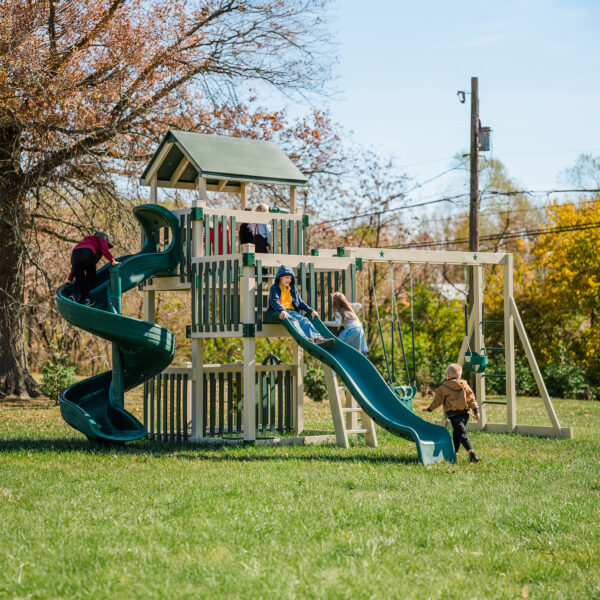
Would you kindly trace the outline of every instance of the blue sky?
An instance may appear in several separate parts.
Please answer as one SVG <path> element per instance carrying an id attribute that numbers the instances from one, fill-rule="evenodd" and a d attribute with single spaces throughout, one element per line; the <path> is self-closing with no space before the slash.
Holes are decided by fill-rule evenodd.
<path id="1" fill-rule="evenodd" d="M 582 152 L 600 153 L 600 0 L 531 0 L 492 2 L 465 0 L 444 1 L 340 0 L 330 22 L 339 39 L 339 97 L 331 102 L 333 117 L 360 142 L 394 155 L 398 163 L 418 183 L 448 168 L 455 153 L 468 150 L 470 103 L 460 104 L 456 95 L 457 89 L 470 90 L 470 76 L 479 76 L 481 122 L 493 128 L 493 156 L 503 161 L 512 177 L 526 189 L 548 189 L 561 187 L 560 174 Z M 458 181 L 451 176 L 423 188 L 417 198 L 449 190 L 444 184 Z"/>

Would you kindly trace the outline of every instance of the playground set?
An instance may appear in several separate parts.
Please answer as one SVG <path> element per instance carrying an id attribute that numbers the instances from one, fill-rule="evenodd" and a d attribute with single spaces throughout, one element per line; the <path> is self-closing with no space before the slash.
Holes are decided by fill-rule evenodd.
<path id="1" fill-rule="evenodd" d="M 485 431 L 572 438 L 572 429 L 561 427 L 548 394 L 513 297 L 513 263 L 512 254 L 343 247 L 306 250 L 307 217 L 297 207 L 297 189 L 308 181 L 275 143 L 170 130 L 161 143 L 141 177 L 142 184 L 150 187 L 152 202 L 132 209 L 143 231 L 141 252 L 120 258 L 120 265 L 99 269 L 91 295 L 95 303 L 91 308 L 70 300 L 71 285 L 63 285 L 55 295 L 59 311 L 69 323 L 112 342 L 112 370 L 74 384 L 60 393 L 61 413 L 65 421 L 92 440 L 119 442 L 145 438 L 186 442 L 278 444 L 291 443 L 315 443 L 331 439 L 347 449 L 350 435 L 363 434 L 366 445 L 378 445 L 374 423 L 415 443 L 422 464 L 457 460 L 445 421 L 434 424 L 417 417 L 411 410 L 416 374 L 409 371 L 397 307 L 392 303 L 392 318 L 399 334 L 407 381 L 402 387 L 390 377 L 388 383 L 367 358 L 337 338 L 333 346 L 324 349 L 298 334 L 287 318 L 277 325 L 263 322 L 268 290 L 277 268 L 284 264 L 294 269 L 300 295 L 324 318 L 333 319 L 330 292 L 340 290 L 354 303 L 357 299 L 357 278 L 378 263 L 397 265 L 459 265 L 472 272 L 474 308 L 466 323 L 466 333 L 456 361 L 475 372 L 477 398 L 481 405 L 481 420 L 469 426 Z M 486 373 L 487 353 L 483 338 L 483 270 L 486 265 L 498 265 L 504 273 L 504 347 L 505 373 Z M 335 436 L 306 432 L 303 414 L 305 351 L 323 364 Z M 156 295 L 168 291 L 191 295 L 191 312 L 187 335 L 191 340 L 191 361 L 179 367 L 171 367 L 176 338 L 168 329 L 155 323 Z M 515 380 L 515 329 L 523 345 L 550 420 L 550 426 L 518 425 Z M 249 185 L 281 186 L 289 191 L 289 211 L 272 207 L 271 212 L 247 212 Z M 240 364 L 204 364 L 204 350 L 207 340 L 226 337 L 242 339 L 244 361 Z M 506 422 L 489 423 L 485 406 L 501 402 L 485 400 L 485 379 L 492 376 L 506 378 Z M 238 224 L 270 224 L 273 235 L 272 254 L 257 254 L 253 244 L 239 244 Z M 293 360 L 285 365 L 272 353 L 261 361 L 256 355 L 256 337 L 290 338 Z M 158 204 L 158 188 L 194 191 L 191 207 L 172 211 Z M 122 315 L 122 293 L 139 286 L 144 296 L 144 320 Z M 143 423 L 124 408 L 124 392 L 144 384 Z M 239 209 L 210 208 L 207 201 L 210 192 L 228 193 L 239 199 Z M 312 323 L 323 336 L 332 335 L 318 317 Z M 414 320 L 411 332 L 414 352 Z"/>

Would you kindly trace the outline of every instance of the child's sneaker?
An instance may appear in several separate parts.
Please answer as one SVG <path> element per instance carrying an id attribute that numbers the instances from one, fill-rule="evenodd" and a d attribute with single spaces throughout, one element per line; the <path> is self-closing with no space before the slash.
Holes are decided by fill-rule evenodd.
<path id="1" fill-rule="evenodd" d="M 469 454 L 469 462 L 472 463 L 476 463 L 480 461 L 480 460 L 474 452 L 473 452 Z"/>
<path id="2" fill-rule="evenodd" d="M 312 340 L 315 344 L 323 348 L 328 348 L 334 345 L 334 339 L 332 338 L 328 338 L 320 337 Z"/>
<path id="3" fill-rule="evenodd" d="M 81 303 L 85 306 L 90 306 L 88 307 L 94 306 L 95 302 L 95 301 L 89 298 L 87 298 Z"/>

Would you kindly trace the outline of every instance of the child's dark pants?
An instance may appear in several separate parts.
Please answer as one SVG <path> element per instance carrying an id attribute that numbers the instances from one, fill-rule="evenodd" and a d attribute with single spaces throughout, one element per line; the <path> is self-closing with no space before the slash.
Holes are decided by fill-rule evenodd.
<path id="1" fill-rule="evenodd" d="M 96 257 L 93 251 L 88 248 L 79 248 L 72 251 L 71 260 L 72 270 L 75 278 L 73 288 L 73 295 L 79 302 L 83 302 L 88 296 L 94 284 L 96 271 Z"/>
<path id="2" fill-rule="evenodd" d="M 469 414 L 465 412 L 452 415 L 448 415 L 448 417 L 451 422 L 453 429 L 453 439 L 455 452 L 458 451 L 461 444 L 468 451 L 473 449 L 472 445 L 467 432 L 466 425 L 469 419 Z"/>

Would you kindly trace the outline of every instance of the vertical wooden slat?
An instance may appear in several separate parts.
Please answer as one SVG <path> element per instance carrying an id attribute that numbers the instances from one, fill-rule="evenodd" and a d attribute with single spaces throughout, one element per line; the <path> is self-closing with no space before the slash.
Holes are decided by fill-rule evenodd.
<path id="1" fill-rule="evenodd" d="M 210 295 L 211 291 L 210 280 L 210 263 L 204 263 L 204 273 L 203 298 L 204 308 L 203 327 L 203 331 L 208 332 L 210 329 L 209 308 L 210 310 Z"/>
<path id="2" fill-rule="evenodd" d="M 296 235 L 296 249 L 295 253 L 299 255 L 303 255 L 302 242 L 302 223 L 299 219 L 299 221 L 295 221 Z"/>
<path id="3" fill-rule="evenodd" d="M 155 439 L 160 439 L 161 427 L 161 408 L 162 386 L 162 374 L 158 374 L 156 378 L 157 382 L 156 401 L 156 425 L 155 430 L 156 432 Z"/>
<path id="4" fill-rule="evenodd" d="M 183 402 L 182 406 L 183 418 L 183 440 L 185 443 L 188 439 L 188 387 L 189 375 L 185 374 L 183 378 Z"/>
<path id="5" fill-rule="evenodd" d="M 235 260 L 233 263 L 234 267 L 233 280 L 234 287 L 233 296 L 234 303 L 233 310 L 233 320 L 236 330 L 239 325 L 240 319 L 240 304 L 239 281 L 239 261 Z"/>
<path id="6" fill-rule="evenodd" d="M 180 229 L 180 263 L 179 267 L 180 273 L 180 282 L 184 282 L 186 279 L 186 274 L 185 270 L 186 264 L 186 251 L 187 247 L 185 244 L 185 237 L 187 233 L 185 226 L 185 214 L 181 214 L 179 219 Z"/>
<path id="7" fill-rule="evenodd" d="M 288 221 L 289 229 L 289 252 L 290 254 L 294 254 L 296 250 L 295 222 L 293 220 L 289 220 L 291 221 Z"/>
<path id="8" fill-rule="evenodd" d="M 155 393 L 156 377 L 152 377 L 150 381 L 150 388 L 149 411 L 149 427 L 148 429 L 151 433 L 150 438 L 154 439 L 155 435 L 154 434 L 154 413 Z"/>
<path id="9" fill-rule="evenodd" d="M 242 396 L 243 389 L 242 384 L 242 375 L 239 371 L 235 374 L 236 380 L 236 431 L 239 435 L 242 431 L 242 405 L 243 401 Z"/>
<path id="10" fill-rule="evenodd" d="M 170 430 L 170 434 L 169 439 L 173 441 L 175 437 L 175 374 L 169 374 L 170 396 L 170 408 L 169 412 Z"/>
<path id="11" fill-rule="evenodd" d="M 211 290 L 211 327 L 213 332 L 217 332 L 217 302 L 216 298 L 217 286 L 217 263 L 212 261 L 211 266 L 212 281 Z"/>
<path id="12" fill-rule="evenodd" d="M 182 424 L 181 420 L 182 412 L 182 408 L 181 404 L 182 400 L 182 374 L 178 373 L 176 376 L 176 438 L 179 443 L 182 438 Z"/>
<path id="13" fill-rule="evenodd" d="M 261 407 L 261 419 L 263 435 L 267 430 L 268 425 L 269 409 L 269 402 L 267 380 L 267 375 L 264 371 L 259 374 L 259 379 L 260 383 L 259 388 L 259 395 Z"/>
<path id="14" fill-rule="evenodd" d="M 208 417 L 208 374 L 204 371 L 203 378 L 203 402 L 202 421 L 203 419 L 202 428 L 202 437 L 206 436 L 207 431 Z"/>
<path id="15" fill-rule="evenodd" d="M 148 424 L 148 402 L 149 388 L 151 380 L 152 379 L 144 381 L 143 387 L 143 424 L 149 431 Z"/>
<path id="16" fill-rule="evenodd" d="M 221 250 L 220 254 L 224 255 L 228 253 L 227 251 L 228 243 L 227 245 L 228 240 L 228 236 L 227 217 L 222 215 L 220 218 L 221 236 L 220 234 L 221 242 Z"/>
<path id="17" fill-rule="evenodd" d="M 231 278 L 232 274 L 232 261 L 227 259 L 226 268 L 226 297 L 227 301 L 226 308 L 226 329 L 231 332 L 232 326 L 232 284 Z"/>
<path id="18" fill-rule="evenodd" d="M 168 434 L 168 384 L 168 375 L 164 374 L 163 377 L 163 387 L 162 410 L 162 416 L 163 422 L 162 427 L 163 439 L 167 440 Z"/>
<path id="19" fill-rule="evenodd" d="M 335 271 L 334 276 L 334 290 L 330 290 L 330 294 L 331 292 L 332 291 L 339 291 L 340 282 L 339 281 L 339 272 L 337 271 Z"/>
<path id="20" fill-rule="evenodd" d="M 291 391 L 292 389 L 290 372 L 286 370 L 284 379 L 285 381 L 284 389 L 285 401 L 285 429 L 289 431 L 292 427 L 291 417 L 292 415 L 292 400 Z"/>
<path id="21" fill-rule="evenodd" d="M 261 332 L 262 329 L 263 296 L 262 279 L 262 260 L 256 260 L 256 315 L 255 319 L 256 325 L 256 329 Z"/>
<path id="22" fill-rule="evenodd" d="M 227 387 L 228 391 L 227 398 L 227 433 L 231 435 L 233 432 L 233 374 L 231 371 L 227 373 Z"/>
<path id="23" fill-rule="evenodd" d="M 281 245 L 282 247 L 281 252 L 283 254 L 289 254 L 288 240 L 287 221 L 282 219 L 281 222 Z"/>
<path id="24" fill-rule="evenodd" d="M 208 215 L 204 215 L 203 221 L 204 241 L 204 256 L 211 256 L 210 233 L 210 219 Z"/>
<path id="25" fill-rule="evenodd" d="M 196 288 L 197 298 L 197 325 L 198 331 L 204 331 L 204 311 L 203 307 L 204 303 L 204 263 L 193 264 L 194 270 L 194 276 L 192 282 Z M 197 267 L 197 276 L 196 273 L 196 265 Z"/>
<path id="26" fill-rule="evenodd" d="M 282 371 L 280 371 L 279 376 L 277 380 L 277 390 L 278 406 L 277 415 L 278 431 L 283 433 L 284 427 L 284 376 Z"/>
<path id="27" fill-rule="evenodd" d="M 357 284 L 356 269 L 356 264 L 352 263 L 350 266 L 351 288 L 351 302 L 355 303 L 357 296 L 356 282 Z"/>
<path id="28" fill-rule="evenodd" d="M 225 421 L 224 411 L 225 411 L 224 385 L 224 373 L 220 372 L 218 375 L 219 399 L 219 434 L 223 434 L 225 429 L 224 427 Z"/>
<path id="29" fill-rule="evenodd" d="M 238 241 L 237 240 L 237 232 L 236 228 L 237 226 L 236 221 L 236 217 L 232 216 L 229 220 L 230 236 L 230 243 L 231 253 L 235 253 L 237 246 Z"/>
<path id="30" fill-rule="evenodd" d="M 332 302 L 331 298 L 332 286 L 332 274 L 329 270 L 327 273 L 327 317 L 328 321 L 333 319 L 332 312 Z"/>
<path id="31" fill-rule="evenodd" d="M 213 215 L 212 220 L 212 256 L 218 255 L 218 251 L 219 247 L 218 243 L 219 239 L 218 227 L 219 219 L 218 215 Z"/>
<path id="32" fill-rule="evenodd" d="M 316 309 L 316 279 L 315 274 L 314 263 L 310 262 L 309 265 L 309 290 L 310 295 L 309 304 L 311 307 Z"/>
<path id="33" fill-rule="evenodd" d="M 320 288 L 319 292 L 320 300 L 320 305 L 318 309 L 317 309 L 322 318 L 325 317 L 326 304 L 325 303 L 325 273 L 320 271 Z"/>
<path id="34" fill-rule="evenodd" d="M 188 276 L 188 281 L 190 276 L 191 271 L 192 259 L 192 229 L 191 212 L 186 215 L 186 251 L 187 267 L 186 272 Z"/>
<path id="35" fill-rule="evenodd" d="M 279 231 L 279 219 L 272 219 L 272 225 L 273 247 L 272 252 L 275 254 L 279 254 L 279 242 L 280 238 Z"/>
<path id="36" fill-rule="evenodd" d="M 271 430 L 274 430 L 276 427 L 276 388 L 275 390 L 276 378 L 275 371 L 271 371 L 268 376 L 268 397 L 270 405 L 270 411 L 269 422 Z"/>
<path id="37" fill-rule="evenodd" d="M 219 310 L 219 328 L 222 333 L 225 329 L 225 292 L 224 269 L 225 266 L 224 261 L 220 261 L 218 267 L 219 271 L 218 284 L 218 298 Z"/>
<path id="38" fill-rule="evenodd" d="M 308 297 L 306 293 L 306 263 L 300 263 L 298 267 L 298 278 L 300 290 L 300 294 L 303 299 L 307 299 Z"/>
<path id="39" fill-rule="evenodd" d="M 196 268 L 195 262 L 192 266 L 191 277 L 191 303 L 192 325 L 192 331 L 196 333 L 198 326 L 197 296 Z"/>
<path id="40" fill-rule="evenodd" d="M 217 396 L 216 393 L 216 380 L 215 373 L 211 372 L 209 375 L 210 387 L 209 397 L 210 405 L 210 435 L 213 436 L 215 435 L 216 407 Z"/>

